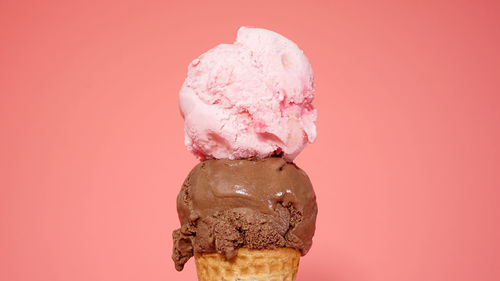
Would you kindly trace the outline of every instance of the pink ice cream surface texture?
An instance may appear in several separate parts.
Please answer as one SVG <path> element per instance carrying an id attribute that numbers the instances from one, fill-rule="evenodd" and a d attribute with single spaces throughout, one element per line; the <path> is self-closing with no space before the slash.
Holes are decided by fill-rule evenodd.
<path id="1" fill-rule="evenodd" d="M 265 29 L 241 27 L 238 31 L 236 41 L 232 44 L 221 44 L 203 54 L 191 62 L 188 68 L 188 73 L 179 95 L 180 110 L 185 122 L 185 146 L 201 160 L 210 159 L 223 159 L 264 158 L 276 154 L 282 154 L 285 159 L 290 162 L 297 156 L 308 143 L 313 142 L 316 136 L 315 122 L 317 114 L 311 103 L 313 99 L 313 73 L 310 63 L 296 44 L 279 34 Z"/>

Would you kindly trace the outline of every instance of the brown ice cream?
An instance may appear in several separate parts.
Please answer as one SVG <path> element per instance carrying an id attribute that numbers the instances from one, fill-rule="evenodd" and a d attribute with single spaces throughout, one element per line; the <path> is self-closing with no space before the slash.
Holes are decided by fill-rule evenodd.
<path id="1" fill-rule="evenodd" d="M 294 248 L 305 255 L 310 248 L 315 230 L 315 223 L 317 211 L 316 198 L 309 179 L 305 172 L 292 163 L 288 163 L 279 156 L 265 159 L 231 160 L 224 159 L 204 161 L 197 165 L 187 177 L 177 198 L 177 206 L 181 227 L 173 232 L 174 246 L 172 257 L 178 271 L 182 270 L 185 264 L 194 253 L 219 253 L 230 259 L 236 255 L 237 249 L 243 247 L 253 249 L 272 249 L 282 247 Z"/>

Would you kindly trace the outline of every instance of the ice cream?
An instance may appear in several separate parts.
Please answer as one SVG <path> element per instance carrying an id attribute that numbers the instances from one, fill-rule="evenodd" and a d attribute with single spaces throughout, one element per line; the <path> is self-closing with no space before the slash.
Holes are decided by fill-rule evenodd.
<path id="1" fill-rule="evenodd" d="M 241 27 L 234 44 L 220 44 L 191 62 L 186 79 L 180 91 L 179 98 L 181 113 L 185 121 L 185 144 L 202 162 L 195 166 L 185 180 L 177 199 L 177 209 L 181 226 L 173 232 L 173 259 L 177 270 L 182 270 L 186 262 L 194 255 L 199 281 L 291 281 L 295 280 L 300 257 L 308 252 L 311 247 L 317 212 L 316 198 L 309 177 L 293 161 L 308 143 L 313 142 L 316 136 L 316 110 L 312 107 L 314 81 L 312 70 L 308 60 L 295 43 L 276 33 L 263 29 Z"/>
<path id="2" fill-rule="evenodd" d="M 241 247 L 253 249 L 273 249 L 281 247 L 294 248 L 304 256 L 311 246 L 314 232 L 317 209 L 314 192 L 308 177 L 300 168 L 278 157 L 243 160 L 207 160 L 197 165 L 187 177 L 177 198 L 177 205 L 179 217 L 182 227 L 174 232 L 174 252 L 173 257 L 177 269 L 181 270 L 185 262 L 195 253 L 220 253 L 228 259 L 236 257 L 236 250 Z"/>
<path id="3" fill-rule="evenodd" d="M 314 123 L 316 119 L 316 112 L 311 103 L 313 99 L 313 73 L 310 63 L 295 43 L 276 33 L 265 29 L 241 27 L 238 32 L 236 40 L 233 44 L 221 44 L 210 50 L 191 62 L 186 79 L 181 89 L 179 99 L 181 112 L 185 120 L 185 143 L 188 149 L 201 159 L 243 159 L 251 157 L 264 158 L 276 154 L 282 154 L 287 161 L 292 161 L 309 142 L 313 142 L 316 136 L 316 129 Z"/>

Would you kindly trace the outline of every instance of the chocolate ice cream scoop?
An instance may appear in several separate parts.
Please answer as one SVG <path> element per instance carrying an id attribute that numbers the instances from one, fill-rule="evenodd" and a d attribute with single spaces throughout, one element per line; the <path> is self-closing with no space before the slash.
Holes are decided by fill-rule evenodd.
<path id="1" fill-rule="evenodd" d="M 262 159 L 232 160 L 225 159 L 204 161 L 197 165 L 187 177 L 177 198 L 177 208 L 182 227 L 173 232 L 174 246 L 172 257 L 178 270 L 182 270 L 185 263 L 195 253 L 219 253 L 230 259 L 236 255 L 237 249 L 243 247 L 253 249 L 272 249 L 282 247 L 294 248 L 305 255 L 310 248 L 315 230 L 315 223 L 317 211 L 316 198 L 309 179 L 305 172 L 292 163 L 288 163 L 280 157 Z"/>

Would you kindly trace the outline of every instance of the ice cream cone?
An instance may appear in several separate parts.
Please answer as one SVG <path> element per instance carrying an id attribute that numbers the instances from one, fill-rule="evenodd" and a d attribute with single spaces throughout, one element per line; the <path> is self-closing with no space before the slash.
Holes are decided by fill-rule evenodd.
<path id="1" fill-rule="evenodd" d="M 198 281 L 294 281 L 297 273 L 300 257 L 300 252 L 296 250 L 288 248 L 280 248 L 272 250 L 262 249 L 264 250 L 255 250 L 244 248 L 240 248 L 236 257 L 228 261 L 224 256 L 217 253 L 205 254 L 195 254 L 195 259 L 198 277 Z"/>
<path id="2" fill-rule="evenodd" d="M 186 178 L 177 197 L 177 210 L 181 227 L 173 231 L 173 247 L 172 256 L 176 270 L 181 271 L 188 260 L 194 255 L 199 281 L 295 281 L 300 258 L 310 250 L 315 230 L 317 211 L 316 197 L 309 176 L 292 161 L 306 145 L 313 142 L 316 136 L 316 109 L 312 106 L 314 87 L 313 73 L 309 61 L 295 43 L 277 33 L 265 29 L 241 27 L 234 44 L 220 44 L 205 53 L 189 65 L 187 76 L 179 94 L 179 106 L 184 122 L 184 140 L 188 150 L 198 157 L 201 162 L 195 166 Z"/>

